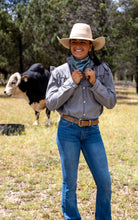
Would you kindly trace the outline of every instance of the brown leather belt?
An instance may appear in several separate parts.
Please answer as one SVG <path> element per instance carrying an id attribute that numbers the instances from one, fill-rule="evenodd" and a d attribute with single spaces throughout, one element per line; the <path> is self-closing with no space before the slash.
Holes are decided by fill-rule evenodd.
<path id="1" fill-rule="evenodd" d="M 97 125 L 99 122 L 98 118 L 97 120 L 87 120 L 79 119 L 75 119 L 66 115 L 63 114 L 60 116 L 68 121 L 76 123 L 79 127 L 83 127 L 88 126 Z"/>

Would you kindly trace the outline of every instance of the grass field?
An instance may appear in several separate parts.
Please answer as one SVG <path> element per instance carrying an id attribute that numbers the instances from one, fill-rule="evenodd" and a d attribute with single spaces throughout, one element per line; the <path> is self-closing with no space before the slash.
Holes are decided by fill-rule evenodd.
<path id="1" fill-rule="evenodd" d="M 63 219 L 60 205 L 61 201 L 61 193 L 62 181 L 60 161 L 55 139 L 56 135 L 58 116 L 57 112 L 52 112 L 51 116 L 52 124 L 49 128 L 45 126 L 46 118 L 44 110 L 40 117 L 40 125 L 37 127 L 32 126 L 35 119 L 34 112 L 23 99 L 7 98 L 3 95 L 4 87 L 0 87 L 0 124 L 5 123 L 21 123 L 25 125 L 25 133 L 21 135 L 5 136 L 0 134 L 0 220 L 61 220 Z M 103 114 L 100 118 L 100 128 L 105 145 L 108 158 L 110 171 L 112 180 L 112 216 L 113 220 L 138 220 L 137 198 L 138 194 L 137 187 L 137 171 L 138 159 L 137 155 L 138 145 L 138 98 L 133 87 L 116 86 L 118 101 L 114 109 L 110 110 L 105 109 Z M 83 220 L 94 220 L 95 201 L 96 191 L 95 185 L 93 179 L 82 155 L 81 155 L 79 168 L 78 185 L 77 193 L 78 197 L 78 206 Z"/>

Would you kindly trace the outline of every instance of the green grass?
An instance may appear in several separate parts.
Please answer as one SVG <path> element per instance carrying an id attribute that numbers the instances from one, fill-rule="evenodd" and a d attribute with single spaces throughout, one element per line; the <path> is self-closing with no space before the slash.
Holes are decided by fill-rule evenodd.
<path id="1" fill-rule="evenodd" d="M 50 127 L 45 126 L 46 122 L 45 111 L 42 112 L 40 118 L 40 124 L 37 128 L 32 125 L 35 119 L 34 112 L 23 99 L 7 98 L 3 95 L 4 87 L 0 87 L 0 124 L 5 123 L 21 123 L 25 125 L 25 133 L 21 135 L 16 135 L 10 136 L 0 135 L 0 220 L 14 220 L 18 219 L 23 220 L 41 220 L 45 219 L 54 220 L 59 220 L 63 219 L 60 205 L 61 200 L 62 175 L 61 171 L 59 155 L 56 144 L 56 135 L 58 116 L 57 112 L 52 112 L 51 116 L 52 124 Z M 105 145 L 108 158 L 110 171 L 112 180 L 112 212 L 113 220 L 135 220 L 138 218 L 137 213 L 136 199 L 137 189 L 137 169 L 138 123 L 138 97 L 135 92 L 135 88 L 131 87 L 124 87 L 118 86 L 116 89 L 118 98 L 118 102 L 114 109 L 110 110 L 105 109 L 103 114 L 100 118 L 100 128 Z M 78 206 L 83 220 L 87 220 L 94 219 L 95 202 L 96 192 L 95 184 L 88 168 L 82 155 L 81 155 L 79 167 L 78 184 L 77 194 L 78 196 Z"/>

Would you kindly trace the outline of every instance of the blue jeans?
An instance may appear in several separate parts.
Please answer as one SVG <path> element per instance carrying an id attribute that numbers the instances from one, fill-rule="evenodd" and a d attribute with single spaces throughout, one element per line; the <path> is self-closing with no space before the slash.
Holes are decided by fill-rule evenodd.
<path id="1" fill-rule="evenodd" d="M 62 171 L 63 180 L 62 191 L 62 209 L 65 220 L 80 220 L 81 218 L 77 206 L 77 198 L 76 194 L 77 182 L 78 165 L 79 163 L 80 152 L 81 150 L 92 174 L 95 181 L 97 187 L 96 206 L 95 216 L 96 220 L 111 220 L 111 182 L 106 154 L 103 142 L 100 133 L 98 124 L 90 127 L 80 127 L 76 124 L 68 121 L 62 118 L 61 118 L 58 126 L 57 137 L 57 144 L 60 156 Z"/>

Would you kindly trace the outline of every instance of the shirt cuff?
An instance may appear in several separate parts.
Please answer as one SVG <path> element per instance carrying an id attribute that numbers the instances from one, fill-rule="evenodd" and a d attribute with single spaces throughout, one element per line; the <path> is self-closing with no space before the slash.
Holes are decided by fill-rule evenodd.
<path id="1" fill-rule="evenodd" d="M 100 83 L 99 80 L 96 79 L 96 80 L 93 86 L 91 86 L 90 90 L 93 91 L 95 91 L 98 87 Z"/>

